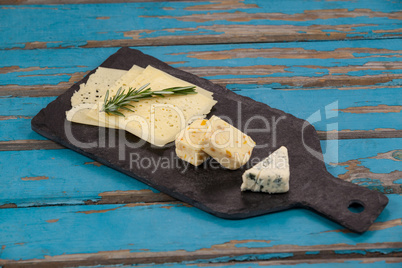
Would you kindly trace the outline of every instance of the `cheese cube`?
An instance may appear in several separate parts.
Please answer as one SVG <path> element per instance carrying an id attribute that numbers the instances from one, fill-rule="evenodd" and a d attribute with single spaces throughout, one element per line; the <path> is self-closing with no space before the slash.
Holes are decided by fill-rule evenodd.
<path id="1" fill-rule="evenodd" d="M 197 166 L 201 164 L 209 157 L 206 153 L 202 151 L 200 143 L 205 140 L 205 136 L 208 131 L 209 124 L 207 119 L 203 119 L 196 120 L 190 125 L 181 131 L 177 136 L 175 142 L 176 148 L 176 152 L 177 156 L 183 160 L 188 162 L 195 166 Z"/>
<path id="2" fill-rule="evenodd" d="M 256 192 L 279 193 L 283 193 L 289 191 L 289 180 L 290 174 L 289 167 L 288 152 L 286 147 L 282 146 L 277 150 L 266 158 L 250 169 L 245 172 L 242 177 L 243 182 L 241 186 L 241 191 L 245 191 L 248 190 Z"/>
<path id="3" fill-rule="evenodd" d="M 219 162 L 223 166 L 231 170 L 237 169 L 244 165 L 248 161 L 255 146 L 255 142 L 251 138 L 217 116 L 212 116 L 209 121 L 211 125 L 211 130 L 206 135 L 206 140 L 201 142 L 203 151 L 205 152 Z"/>

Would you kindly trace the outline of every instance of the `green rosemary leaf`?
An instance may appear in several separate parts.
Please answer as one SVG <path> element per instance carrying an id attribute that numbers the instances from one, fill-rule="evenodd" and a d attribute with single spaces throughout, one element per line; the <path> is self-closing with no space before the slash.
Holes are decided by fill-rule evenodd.
<path id="1" fill-rule="evenodd" d="M 109 114 L 110 116 L 110 114 L 114 115 L 121 116 L 125 117 L 126 116 L 122 113 L 118 111 L 110 111 L 106 113 Z"/>
<path id="2" fill-rule="evenodd" d="M 130 111 L 133 112 L 133 110 L 124 106 L 119 109 Z"/>
<path id="3" fill-rule="evenodd" d="M 148 84 L 142 86 L 138 89 L 132 88 L 130 87 L 127 92 L 127 93 L 120 87 L 114 96 L 109 98 L 109 90 L 106 91 L 104 103 L 102 107 L 101 112 L 105 112 L 109 115 L 111 114 L 119 116 L 124 116 L 124 114 L 118 111 L 120 109 L 129 111 L 133 111 L 129 107 L 134 107 L 130 102 L 137 102 L 143 99 L 146 99 L 154 97 L 166 97 L 163 95 L 179 95 L 198 94 L 195 90 L 195 86 L 178 87 L 174 87 L 168 88 L 158 91 L 152 91 Z"/>
<path id="4" fill-rule="evenodd" d="M 176 94 L 174 92 L 170 91 L 155 91 L 152 93 L 157 94 L 167 94 L 165 95 L 170 94 L 168 95 L 172 94 Z"/>

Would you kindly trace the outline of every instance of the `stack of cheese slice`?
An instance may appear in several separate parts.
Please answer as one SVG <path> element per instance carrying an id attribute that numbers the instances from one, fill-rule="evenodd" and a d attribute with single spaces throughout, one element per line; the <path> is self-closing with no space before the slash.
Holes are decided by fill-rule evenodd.
<path id="1" fill-rule="evenodd" d="M 282 193 L 289 191 L 289 179 L 290 175 L 288 153 L 287 148 L 283 146 L 281 147 L 257 164 L 250 169 L 245 172 L 242 177 L 243 182 L 241 186 L 241 190 L 244 191 L 249 190 L 255 192 Z"/>
<path id="2" fill-rule="evenodd" d="M 157 146 L 163 146 L 170 142 L 175 140 L 176 135 L 191 122 L 208 114 L 216 102 L 212 97 L 212 93 L 199 87 L 196 87 L 197 94 L 183 95 L 176 96 L 156 97 L 141 100 L 138 102 L 132 102 L 134 108 L 130 107 L 133 111 L 120 110 L 125 116 L 108 115 L 104 112 L 101 112 L 104 98 L 104 93 L 109 89 L 109 97 L 113 97 L 120 88 L 126 92 L 131 88 L 139 88 L 144 85 L 149 83 L 149 87 L 154 91 L 159 91 L 171 87 L 195 86 L 192 84 L 172 76 L 156 68 L 149 66 L 144 69 L 134 65 L 129 71 L 125 73 L 119 78 L 115 80 L 114 84 L 96 92 L 96 88 L 93 84 L 84 86 L 76 93 L 78 101 L 76 101 L 73 95 L 74 103 L 72 103 L 73 108 L 67 112 L 67 119 L 74 122 L 113 128 L 123 129 Z M 89 91 L 93 94 L 98 92 L 100 97 L 90 103 L 82 98 Z M 97 82 L 101 83 L 102 79 Z"/>
<path id="3" fill-rule="evenodd" d="M 180 132 L 176 139 L 176 153 L 179 158 L 196 166 L 200 165 L 202 163 L 210 156 L 219 162 L 222 166 L 232 170 L 237 169 L 244 165 L 250 158 L 252 151 L 256 144 L 250 137 L 220 118 L 214 115 L 208 120 L 198 120 L 192 123 L 191 125 Z"/>
<path id="4" fill-rule="evenodd" d="M 71 101 L 72 109 L 66 113 L 67 120 L 78 123 L 99 126 L 99 121 L 91 118 L 86 114 L 99 102 L 103 102 L 106 91 L 116 85 L 122 84 L 126 80 L 133 79 L 141 73 L 144 69 L 135 65 L 128 71 L 103 67 L 99 67 L 94 74 L 90 75 L 87 82 L 80 85 L 80 89 L 73 94 Z M 115 126 L 107 126 L 111 128 Z"/>

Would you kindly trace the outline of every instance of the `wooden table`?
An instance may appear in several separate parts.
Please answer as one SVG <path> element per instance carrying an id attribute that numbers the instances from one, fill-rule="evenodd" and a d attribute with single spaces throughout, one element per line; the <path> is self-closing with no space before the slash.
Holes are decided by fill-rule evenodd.
<path id="1" fill-rule="evenodd" d="M 56 6 L 49 0 L 2 0 L 0 8 L 0 253 L 0 266 L 7 267 L 33 266 L 38 267 L 117 265 L 151 264 L 158 266 L 184 267 L 188 265 L 238 267 L 259 267 L 263 265 L 291 265 L 296 268 L 311 267 L 401 267 L 402 257 L 402 93 L 400 87 L 402 83 L 402 4 L 399 0 L 320 1 L 259 1 L 239 0 L 183 1 L 133 0 L 129 1 L 85 0 L 60 0 Z M 116 171 L 45 139 L 31 130 L 30 121 L 45 106 L 122 46 L 130 46 L 160 59 L 175 67 L 208 79 L 229 89 L 310 121 L 319 132 L 328 170 L 334 176 L 386 194 L 391 201 L 366 234 L 356 234 L 310 211 L 298 209 L 237 221 L 220 219 L 176 200 Z"/>

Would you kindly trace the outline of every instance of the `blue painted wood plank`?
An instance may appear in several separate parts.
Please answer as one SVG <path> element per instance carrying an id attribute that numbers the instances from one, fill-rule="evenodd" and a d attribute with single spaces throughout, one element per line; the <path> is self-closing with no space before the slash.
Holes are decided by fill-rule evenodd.
<path id="1" fill-rule="evenodd" d="M 30 98 L 0 97 L 0 141 L 21 140 L 44 140 L 43 136 L 36 133 L 31 129 L 31 118 L 35 115 L 50 102 L 56 98 L 54 97 Z"/>
<path id="2" fill-rule="evenodd" d="M 282 43 L 206 45 L 151 47 L 138 47 L 141 51 L 156 57 L 174 66 L 223 84 L 261 84 L 267 87 L 280 88 L 321 87 L 328 81 L 338 87 L 344 87 L 362 85 L 401 85 L 401 39 L 394 40 L 366 40 L 343 42 L 298 42 Z M 49 49 L 24 51 L 16 50 L 0 51 L 0 58 L 4 59 L 0 64 L 0 85 L 4 86 L 53 85 L 66 86 L 82 77 L 84 73 L 97 67 L 100 63 L 117 50 L 116 48 L 96 48 L 92 49 L 67 49 L 53 50 Z"/>
<path id="3" fill-rule="evenodd" d="M 0 56 L 3 60 L 0 64 L 3 71 L 0 75 L 1 85 L 26 85 L 45 84 L 52 85 L 70 81 L 74 73 L 85 72 L 92 70 L 98 66 L 109 56 L 117 51 L 117 48 L 99 48 L 97 49 L 64 49 L 59 51 L 55 50 L 36 50 L 18 51 L 14 50 L 6 51 L 4 50 L 0 51 Z"/>
<path id="4" fill-rule="evenodd" d="M 0 174 L 4 174 L 0 179 L 0 205 L 13 203 L 20 207 L 37 205 L 56 204 L 83 204 L 89 200 L 96 202 L 102 199 L 102 194 L 106 192 L 123 191 L 139 191 L 144 190 L 158 192 L 132 178 L 105 166 L 99 166 L 90 159 L 67 149 L 59 150 L 6 151 L 0 152 Z M 333 175 L 385 193 L 402 193 L 402 183 L 401 179 L 402 169 L 399 159 L 387 156 L 387 152 L 402 152 L 402 139 L 366 139 L 362 140 L 334 140 L 321 142 L 328 171 Z"/>
<path id="5" fill-rule="evenodd" d="M 188 253 L 192 255 L 212 250 L 219 253 L 219 248 L 244 250 L 260 248 L 272 250 L 271 253 L 288 253 L 282 249 L 292 250 L 318 246 L 322 250 L 328 248 L 354 246 L 364 248 L 370 245 L 378 245 L 370 248 L 374 251 L 397 252 L 399 249 L 388 249 L 380 246 L 386 244 L 398 243 L 402 234 L 401 212 L 402 199 L 400 195 L 389 195 L 390 203 L 377 220 L 372 229 L 363 234 L 358 234 L 341 231 L 338 225 L 310 211 L 299 209 L 290 210 L 243 220 L 227 220 L 218 218 L 192 207 L 172 204 L 134 205 L 61 206 L 33 208 L 5 209 L 0 210 L 0 216 L 8 221 L 0 221 L 1 253 L 1 261 L 11 260 L 44 259 L 48 261 L 61 256 L 73 258 L 75 254 L 84 254 L 80 258 L 91 258 L 91 254 L 106 252 L 109 259 L 117 255 L 134 257 L 144 253 L 151 254 L 156 252 L 167 253 Z M 257 255 L 263 258 L 263 254 Z"/>
<path id="6" fill-rule="evenodd" d="M 50 102 L 56 99 L 56 97 L 48 97 L 34 98 L 4 97 L 0 97 L 0 116 L 24 116 L 28 117 L 36 115 L 41 109 L 46 107 Z"/>
<path id="7" fill-rule="evenodd" d="M 4 141 L 25 140 L 47 140 L 47 139 L 33 131 L 32 132 L 31 125 L 31 119 L 18 118 L 15 119 L 0 120 L 0 141 Z"/>
<path id="8" fill-rule="evenodd" d="M 314 263 L 304 261 L 300 261 L 300 263 L 286 263 L 286 261 L 282 264 L 273 260 L 268 261 L 270 262 L 258 262 L 258 260 L 252 259 L 252 262 L 232 262 L 228 264 L 224 263 L 220 263 L 218 267 L 225 268 L 229 268 L 233 267 L 238 268 L 250 268 L 257 267 L 259 268 L 266 265 L 270 267 L 281 268 L 287 267 L 302 268 L 340 268 L 338 267 L 347 268 L 354 268 L 358 267 L 367 268 L 399 268 L 401 264 L 399 262 L 391 263 L 387 260 L 370 260 L 370 262 L 365 262 L 363 259 L 359 260 L 330 260 L 326 259 L 321 262 L 317 261 Z M 214 262 L 209 262 L 203 261 L 197 260 L 199 261 L 189 261 L 179 264 L 175 263 L 161 264 L 152 264 L 152 267 L 156 268 L 161 267 L 180 268 L 187 267 L 192 264 L 194 265 L 199 264 L 203 267 L 215 267 L 218 265 Z M 96 268 L 100 266 L 81 266 L 78 268 Z M 130 265 L 120 265 L 123 267 L 133 267 L 137 266 L 136 264 Z M 279 258 L 272 254 L 272 258 Z M 240 261 L 244 261 L 243 259 L 239 259 Z M 116 267 L 120 267 L 118 264 Z M 276 256 L 280 255 L 278 254 Z"/>
<path id="9" fill-rule="evenodd" d="M 287 0 L 277 4 L 264 1 L 247 0 L 243 2 L 219 3 L 210 1 L 200 2 L 193 1 L 179 2 L 153 2 L 109 4 L 62 5 L 12 6 L 2 6 L 0 13 L 5 25 L 0 43 L 2 48 L 65 47 L 115 45 L 142 43 L 173 43 L 184 44 L 190 42 L 221 42 L 225 40 L 239 40 L 246 43 L 245 37 L 276 41 L 349 39 L 356 38 L 367 39 L 400 37 L 402 32 L 399 17 L 401 8 L 400 4 L 389 1 L 369 0 L 324 2 Z"/>
<path id="10" fill-rule="evenodd" d="M 228 88 L 234 90 L 241 95 L 247 96 L 264 103 L 270 106 L 292 114 L 308 121 L 318 130 L 324 131 L 339 130 L 370 130 L 384 128 L 401 129 L 402 123 L 402 116 L 401 112 L 402 108 L 402 91 L 398 88 L 382 88 L 358 90 L 327 89 L 317 90 L 304 90 L 286 91 L 273 89 L 269 88 L 244 85 L 228 86 Z M 365 108 L 361 111 L 354 109 L 361 107 Z M 385 105 L 384 109 L 377 109 Z M 393 111 L 393 107 L 398 109 Z"/>
<path id="11" fill-rule="evenodd" d="M 101 198 L 99 194 L 112 191 L 147 190 L 157 191 L 150 187 L 126 175 L 105 166 L 95 163 L 90 159 L 70 150 L 64 149 L 58 150 L 13 151 L 5 152 L 0 152 L 1 161 L 0 166 L 1 174 L 8 174 L 0 178 L 2 186 L 0 192 L 1 199 L 0 204 L 14 203 L 23 206 L 27 206 L 49 204 L 84 204 L 86 200 L 91 200 L 95 201 Z"/>
<path id="12" fill-rule="evenodd" d="M 383 140 L 367 139 L 363 141 L 353 140 L 330 140 L 325 142 L 321 142 L 327 169 L 330 173 L 334 176 L 371 189 L 380 191 L 384 193 L 402 192 L 402 169 L 401 160 L 397 155 L 402 154 L 402 145 L 400 142 L 402 139 L 387 139 Z M 356 157 L 350 157 L 349 150 Z"/>

